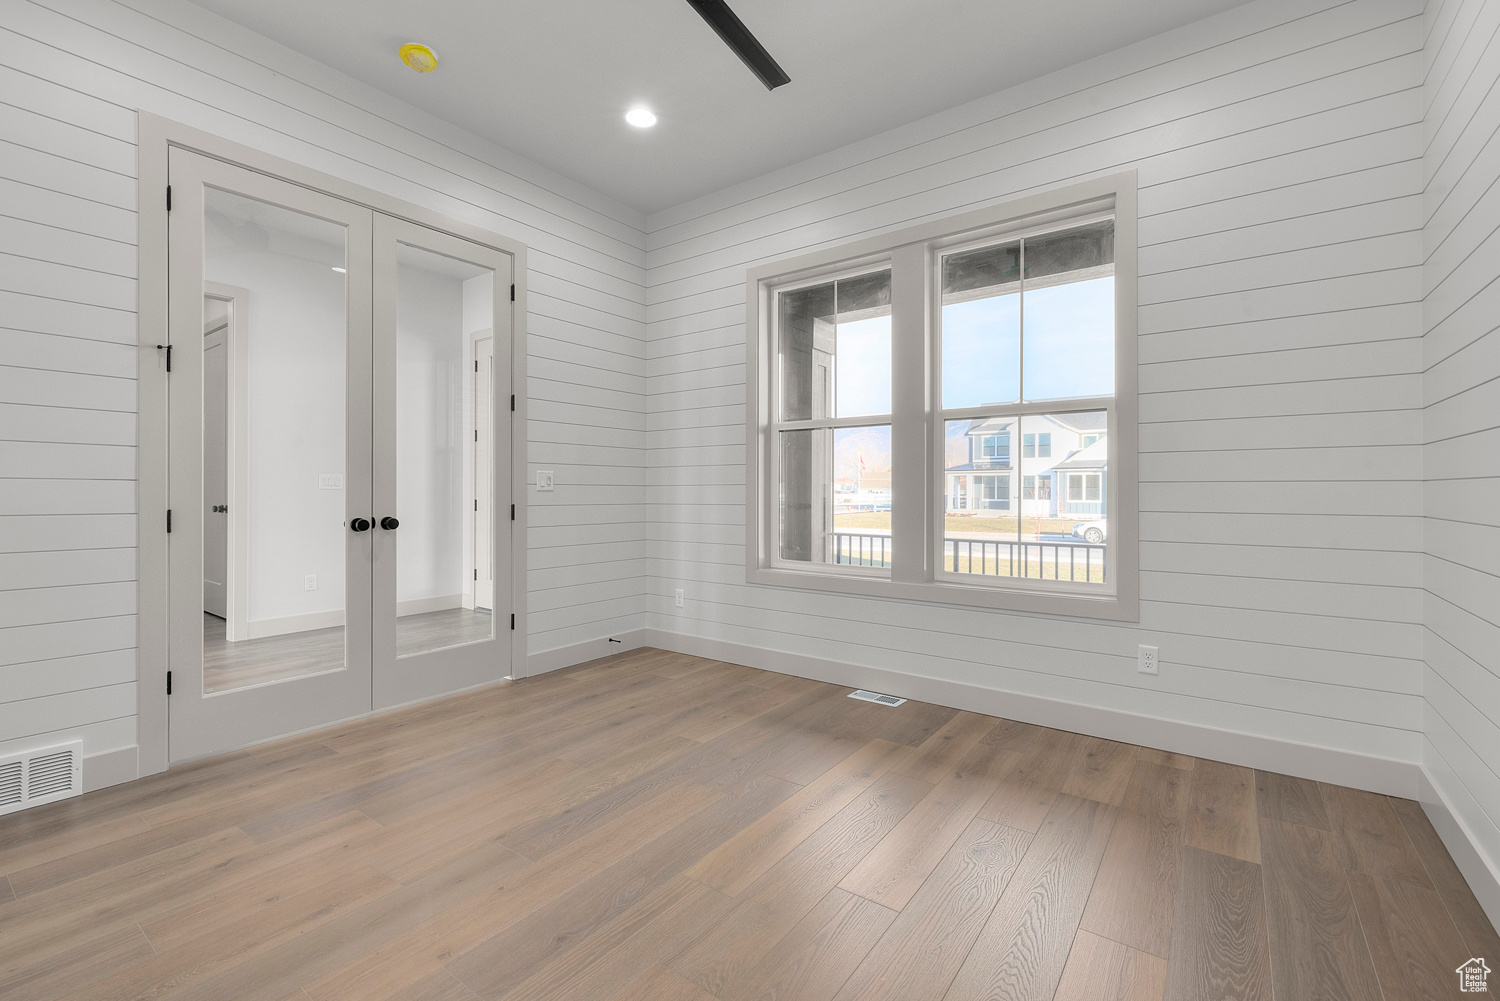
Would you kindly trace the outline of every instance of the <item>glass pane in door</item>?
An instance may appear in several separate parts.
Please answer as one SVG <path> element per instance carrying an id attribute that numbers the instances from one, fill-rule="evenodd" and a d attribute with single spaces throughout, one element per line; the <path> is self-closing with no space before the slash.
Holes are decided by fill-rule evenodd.
<path id="1" fill-rule="evenodd" d="M 493 566 L 491 462 L 494 452 L 490 399 L 494 274 L 490 269 L 401 242 L 396 251 L 396 498 L 398 510 L 396 596 L 398 658 L 490 639 L 494 635 L 492 585 Z"/>
<path id="2" fill-rule="evenodd" d="M 223 692 L 345 668 L 345 563 L 346 390 L 348 346 L 346 229 L 343 225 L 210 187 L 205 193 L 204 507 L 204 693 Z M 226 595 L 211 594 L 214 575 L 222 576 Z M 230 506 L 230 483 L 244 503 Z"/>

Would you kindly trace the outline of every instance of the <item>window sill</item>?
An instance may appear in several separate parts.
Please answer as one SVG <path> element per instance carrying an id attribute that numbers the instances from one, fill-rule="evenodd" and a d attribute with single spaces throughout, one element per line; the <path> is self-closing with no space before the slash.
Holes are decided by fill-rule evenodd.
<path id="1" fill-rule="evenodd" d="M 902 581 L 839 572 L 756 567 L 747 569 L 747 582 L 753 584 L 994 609 L 1129 622 L 1139 622 L 1139 600 L 1134 592 L 1071 594 L 1027 586 L 972 585 L 952 580 Z"/>

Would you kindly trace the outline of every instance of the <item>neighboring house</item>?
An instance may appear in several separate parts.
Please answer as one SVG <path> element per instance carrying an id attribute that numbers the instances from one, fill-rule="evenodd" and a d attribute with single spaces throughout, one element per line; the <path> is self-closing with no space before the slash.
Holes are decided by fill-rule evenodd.
<path id="1" fill-rule="evenodd" d="M 949 434 L 945 475 L 945 507 L 948 512 L 993 517 L 1020 515 L 1026 517 L 1095 519 L 1103 517 L 1107 483 L 1106 415 L 1101 412 L 1024 417 L 1007 416 L 974 421 L 960 434 Z"/>
<path id="2" fill-rule="evenodd" d="M 1104 518 L 1107 483 L 1107 442 L 1101 437 L 1053 466 L 1051 473 L 1058 517 L 1094 520 Z"/>

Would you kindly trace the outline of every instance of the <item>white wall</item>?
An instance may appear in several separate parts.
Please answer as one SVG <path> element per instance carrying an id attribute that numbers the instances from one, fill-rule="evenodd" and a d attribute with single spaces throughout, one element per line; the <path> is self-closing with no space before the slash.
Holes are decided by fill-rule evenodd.
<path id="1" fill-rule="evenodd" d="M 1500 775 L 1500 426 L 1500 278 L 1500 95 L 1493 90 L 1500 79 L 1500 3 L 1493 0 L 1431 0 L 1426 15 L 1423 241 L 1423 374 L 1425 493 L 1424 613 L 1427 704 L 1423 760 L 1431 780 L 1493 873 L 1487 904 L 1500 922 L 1500 917 Z"/>
<path id="2" fill-rule="evenodd" d="M 469 576 L 469 552 L 465 547 L 469 480 L 468 459 L 471 453 L 468 394 L 472 367 L 464 321 L 464 283 L 458 279 L 407 265 L 398 267 L 397 368 L 397 508 L 402 522 L 397 538 L 397 601 L 410 602 L 443 597 L 454 598 L 448 607 L 458 607 Z"/>
<path id="3" fill-rule="evenodd" d="M 158 524 L 138 524 L 136 509 L 136 108 L 144 109 L 483 226 L 528 243 L 529 460 L 557 472 L 556 493 L 530 496 L 530 645 L 537 651 L 598 639 L 638 624 L 642 610 L 644 463 L 644 220 L 639 214 L 179 0 L 9 0 L 0 6 L 0 398 L 0 749 L 80 736 L 89 756 L 135 744 L 136 539 Z"/>
<path id="4" fill-rule="evenodd" d="M 345 260 L 343 246 L 286 232 L 268 219 L 268 226 L 233 221 L 214 211 L 220 195 L 210 192 L 204 265 L 206 280 L 247 290 L 245 338 L 248 396 L 244 406 L 246 509 L 238 514 L 246 520 L 248 559 L 244 574 L 248 589 L 248 636 L 266 635 L 268 625 L 285 632 L 337 623 L 344 606 L 345 492 L 318 487 L 321 474 L 345 475 L 345 442 L 347 330 L 345 276 L 331 269 Z M 317 577 L 317 590 L 305 591 L 304 577 L 310 574 Z M 298 616 L 315 616 L 311 623 L 280 623 Z"/>
<path id="5" fill-rule="evenodd" d="M 1422 14 L 1418 0 L 1264 0 L 649 218 L 648 441 L 652 456 L 649 626 L 669 631 L 1408 762 L 1420 761 L 1423 721 L 1422 679 L 1420 246 Z M 746 266 L 1129 167 L 1140 172 L 1141 614 L 1140 625 L 1054 618 L 746 585 L 744 566 L 744 279 Z M 1160 645 L 1160 677 L 1136 674 L 1137 643 Z M 673 589 L 686 590 L 685 608 L 674 608 Z"/>

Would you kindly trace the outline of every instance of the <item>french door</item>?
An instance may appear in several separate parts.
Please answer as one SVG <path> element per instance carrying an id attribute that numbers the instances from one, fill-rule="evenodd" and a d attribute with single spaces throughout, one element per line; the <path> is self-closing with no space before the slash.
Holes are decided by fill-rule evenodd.
<path id="1" fill-rule="evenodd" d="M 169 758 L 186 760 L 505 677 L 510 673 L 509 410 L 492 405 L 493 394 L 510 391 L 512 258 L 505 253 L 231 164 L 174 148 L 170 154 L 169 290 L 168 475 Z M 481 349 L 489 380 L 479 397 Z"/>

